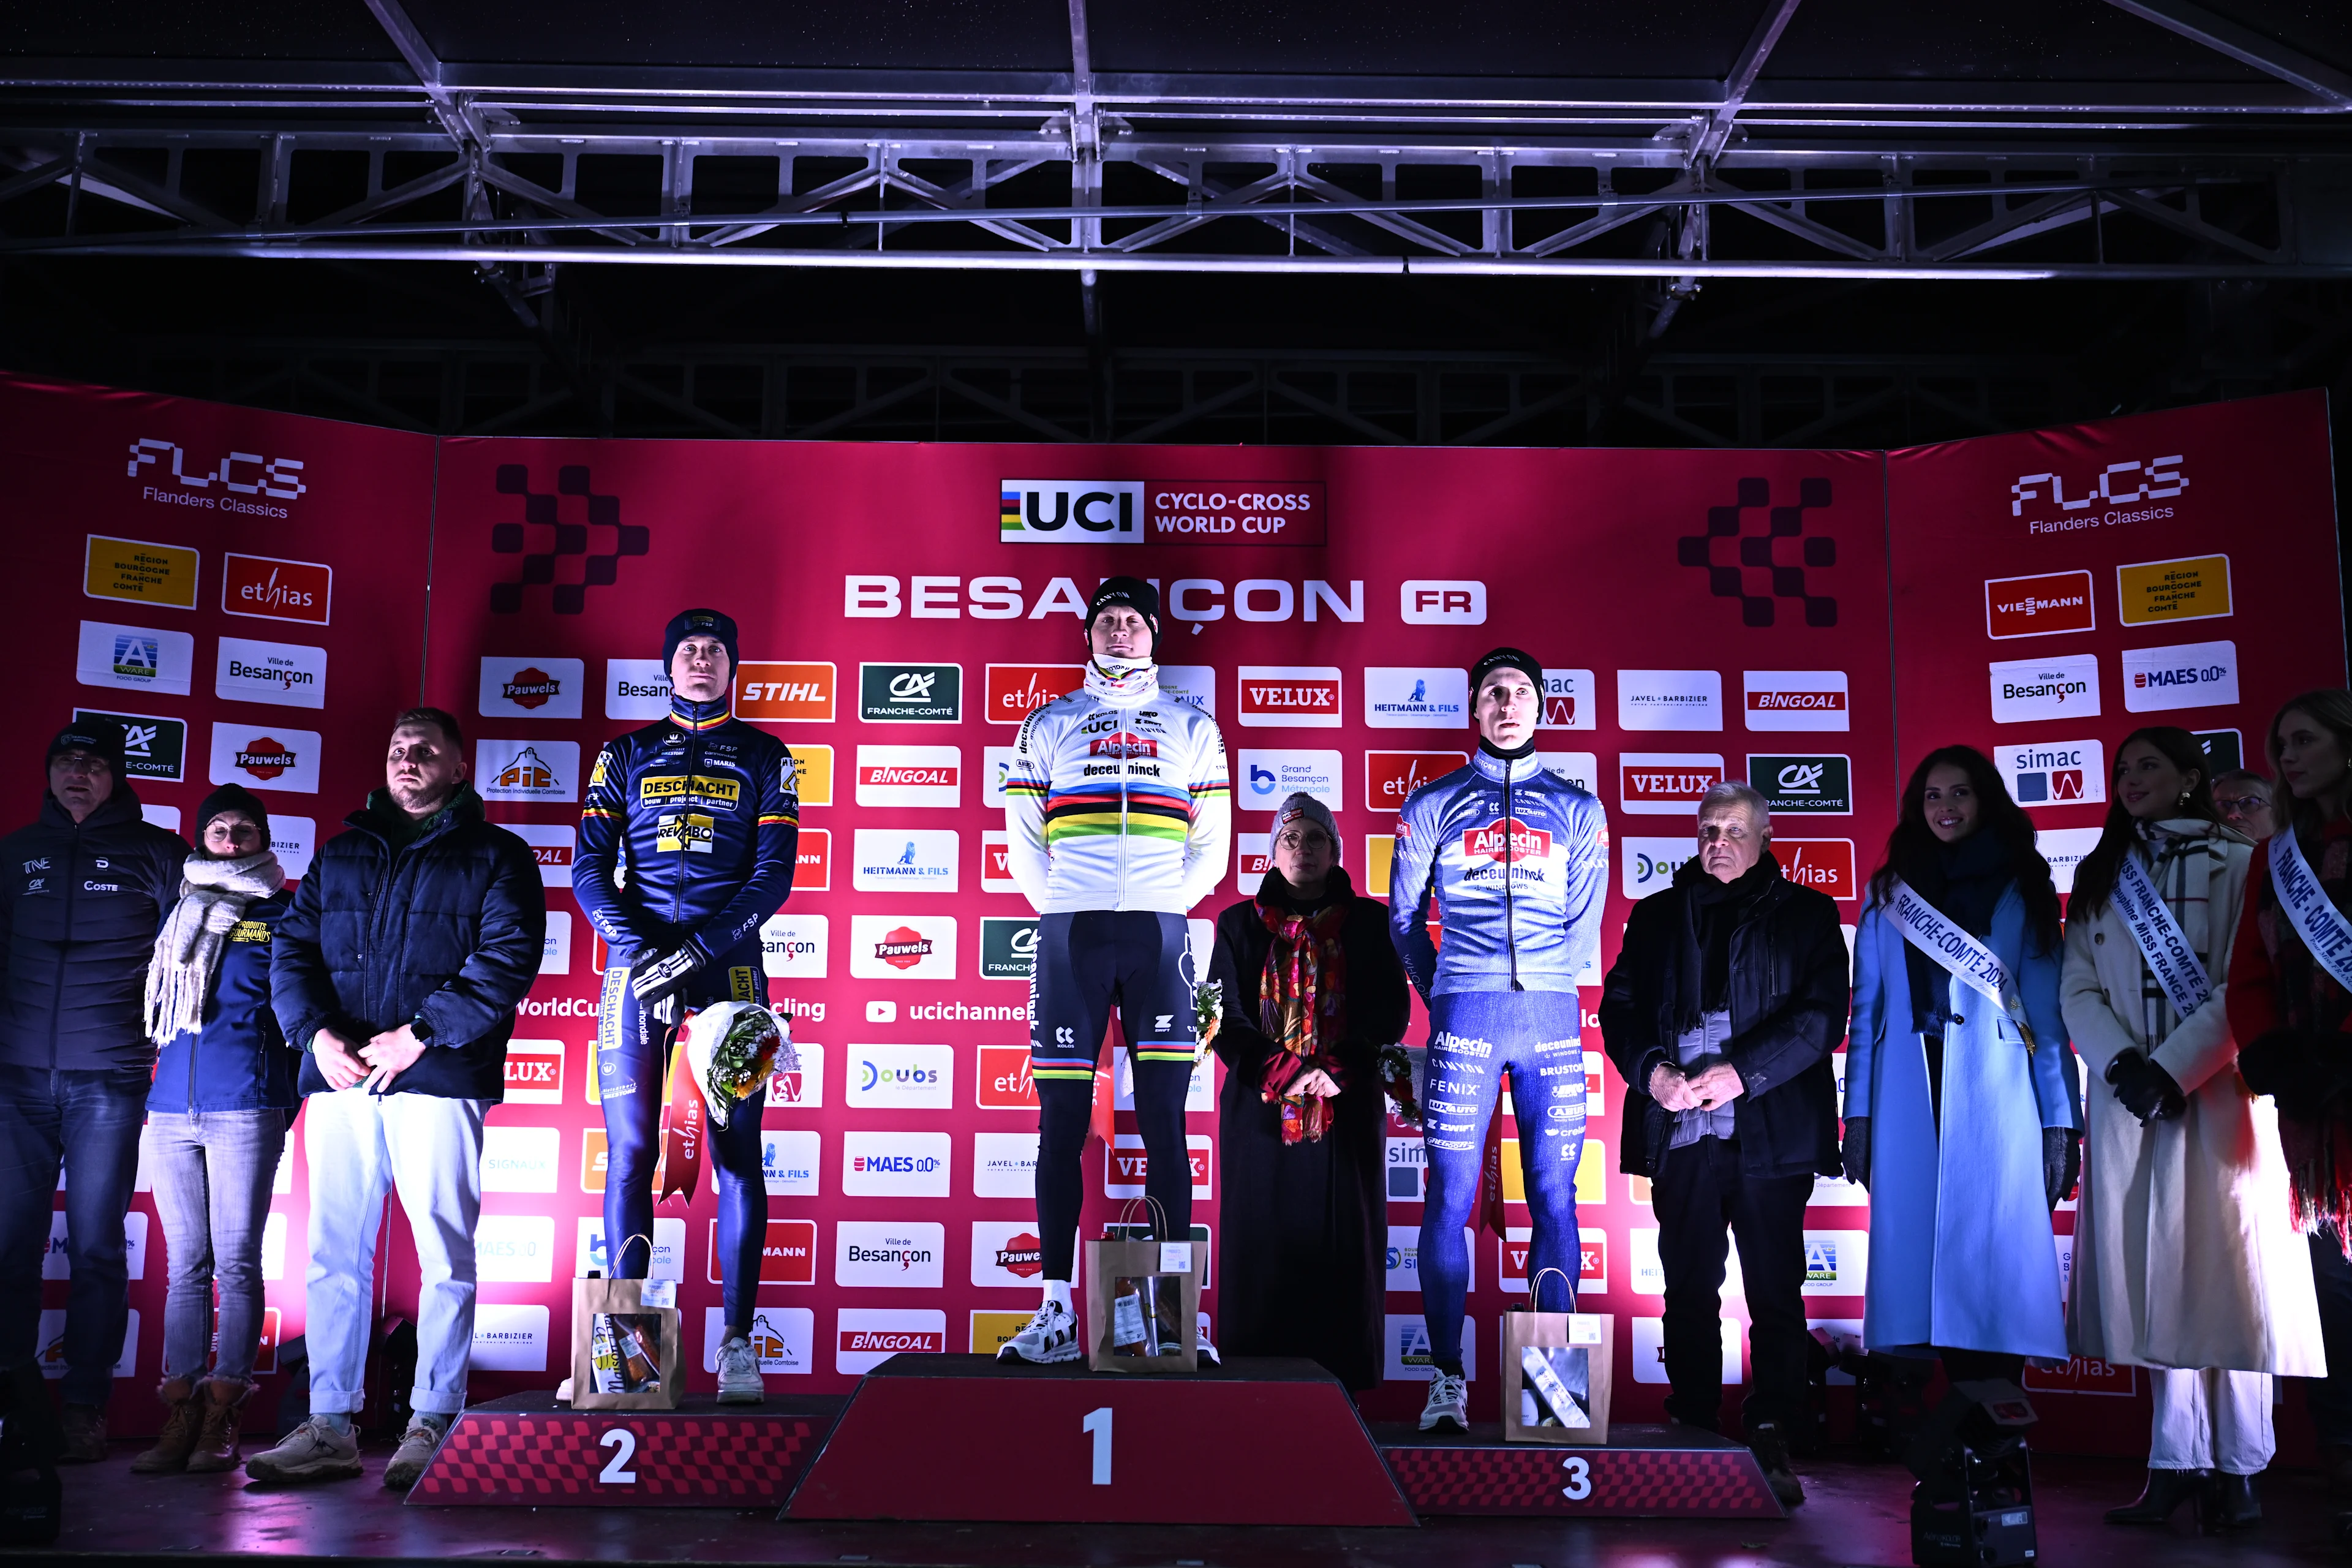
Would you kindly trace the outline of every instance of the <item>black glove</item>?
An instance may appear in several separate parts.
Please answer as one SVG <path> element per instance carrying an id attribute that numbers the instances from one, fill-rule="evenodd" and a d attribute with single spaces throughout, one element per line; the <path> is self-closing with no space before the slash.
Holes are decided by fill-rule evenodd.
<path id="1" fill-rule="evenodd" d="M 2043 1128 L 2042 1132 L 2042 1156 L 2046 1205 L 2052 1210 L 2074 1190 L 2081 1169 L 2081 1133 L 2069 1128 Z"/>
<path id="2" fill-rule="evenodd" d="M 630 985 L 642 1011 L 656 1023 L 667 1026 L 677 1022 L 679 993 L 704 959 L 690 942 L 673 949 L 649 949 L 630 964 Z"/>
<path id="3" fill-rule="evenodd" d="M 2154 1120 L 2176 1118 L 2186 1112 L 2186 1096 L 2168 1071 L 2137 1050 L 2124 1050 L 2112 1060 L 2105 1075 L 2120 1104 L 2145 1126 Z"/>
<path id="4" fill-rule="evenodd" d="M 1844 1122 L 1844 1137 L 1843 1152 L 1843 1169 L 1846 1179 L 1868 1190 L 1871 1164 L 1870 1119 L 1866 1117 L 1848 1117 Z"/>

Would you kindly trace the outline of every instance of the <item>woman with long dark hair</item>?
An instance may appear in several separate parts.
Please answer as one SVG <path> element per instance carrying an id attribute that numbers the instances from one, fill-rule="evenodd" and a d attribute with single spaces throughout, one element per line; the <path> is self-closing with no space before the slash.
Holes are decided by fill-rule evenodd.
<path id="1" fill-rule="evenodd" d="M 2025 1357 L 2068 1358 L 2050 1214 L 2079 1171 L 2080 1126 L 2074 1058 L 2059 1004 L 2061 936 L 2058 899 L 2030 822 L 2010 796 L 1990 760 L 1969 746 L 1935 750 L 1909 776 L 1884 863 L 1872 878 L 1855 942 L 1855 984 L 1848 1039 L 1845 1163 L 1848 1176 L 1871 1191 L 1871 1244 L 1864 1336 L 1874 1350 L 1941 1357 L 1951 1378 L 2017 1378 Z"/>
<path id="2" fill-rule="evenodd" d="M 2352 691 L 2322 689 L 2293 699 L 2276 714 L 2266 741 L 2277 786 L 2277 832 L 2254 850 L 2229 970 L 2225 1006 L 2239 1047 L 2238 1071 L 2252 1092 L 2273 1099 L 2296 1226 L 2307 1232 L 2328 1376 L 2306 1384 L 2308 1407 L 2337 1493 L 2352 1492 L 2352 1264 L 2346 1260 L 2352 1226 Z"/>
<path id="3" fill-rule="evenodd" d="M 2273 1458 L 2272 1376 L 2322 1373 L 2308 1251 L 2289 1225 L 2275 1112 L 2239 1079 L 2225 994 L 2228 960 L 2254 848 L 2219 817 L 2200 743 L 2185 729 L 2151 726 L 2129 734 L 2116 751 L 2107 817 L 2099 843 L 2078 867 L 2069 905 L 2062 996 L 2065 1023 L 2089 1073 L 2084 1196 L 2077 1215 L 2068 1325 L 2072 1348 L 2081 1357 L 2149 1367 L 2155 1404 L 2147 1485 L 2138 1501 L 2107 1513 L 2110 1523 L 2161 1523 L 2192 1496 L 2210 1524 L 2242 1526 L 2261 1517 L 2252 1479 Z"/>

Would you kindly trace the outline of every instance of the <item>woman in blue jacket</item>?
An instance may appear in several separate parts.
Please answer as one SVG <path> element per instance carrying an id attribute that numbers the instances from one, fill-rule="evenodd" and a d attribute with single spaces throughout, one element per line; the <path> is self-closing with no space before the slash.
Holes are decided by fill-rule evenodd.
<path id="1" fill-rule="evenodd" d="M 1872 1350 L 1941 1357 L 1951 1378 L 2018 1378 L 2026 1356 L 2064 1362 L 2069 1354 L 2050 1215 L 2079 1174 L 2081 1128 L 2076 1063 L 2060 1006 L 2062 949 L 2058 898 L 2031 824 L 1982 752 L 1958 745 L 1933 752 L 1909 777 L 1885 863 L 1873 877 L 1855 942 L 1855 985 L 1848 1043 L 1845 1157 L 1846 1173 L 1871 1192 L 1871 1240 L 1864 1338 Z"/>
<path id="2" fill-rule="evenodd" d="M 197 847 L 185 863 L 179 896 L 157 940 L 147 988 L 146 1028 L 161 1048 L 148 1106 L 144 1152 L 169 1259 L 161 1396 L 170 1413 L 157 1445 L 132 1461 L 135 1473 L 235 1469 L 241 1410 L 251 1392 L 264 1299 L 260 1254 L 274 1177 L 299 1099 L 295 1079 L 300 1056 L 286 1045 L 270 1005 L 270 965 L 275 930 L 292 902 L 283 871 L 270 847 L 267 810 L 257 797 L 233 784 L 213 793 L 198 812 Z M 218 1279 L 217 1356 L 205 1376 L 214 1340 L 213 1293 Z"/>

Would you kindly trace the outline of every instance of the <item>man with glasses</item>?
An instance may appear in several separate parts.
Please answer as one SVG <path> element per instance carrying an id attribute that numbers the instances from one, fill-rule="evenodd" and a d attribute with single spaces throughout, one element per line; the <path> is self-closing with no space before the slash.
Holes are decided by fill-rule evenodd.
<path id="1" fill-rule="evenodd" d="M 2259 773 L 2243 768 L 2220 773 L 2212 784 L 2213 802 L 2223 821 L 2259 844 L 2273 835 L 2276 824 L 2270 782 Z"/>

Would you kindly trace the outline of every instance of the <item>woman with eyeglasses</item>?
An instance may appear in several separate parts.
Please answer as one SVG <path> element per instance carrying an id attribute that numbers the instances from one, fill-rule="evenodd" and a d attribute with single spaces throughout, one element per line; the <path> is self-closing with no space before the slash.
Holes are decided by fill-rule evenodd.
<path id="1" fill-rule="evenodd" d="M 1405 975 L 1388 936 L 1385 908 L 1356 894 L 1339 861 L 1339 838 L 1329 809 L 1304 793 L 1291 795 L 1276 811 L 1270 867 L 1255 898 L 1228 906 L 1219 919 L 1210 977 L 1221 989 L 1223 1019 L 1213 1044 L 1227 1070 L 1219 1107 L 1223 1185 L 1218 1342 L 1227 1353 L 1312 1358 L 1356 1391 L 1381 1384 L 1387 1238 L 1384 1111 L 1379 1050 L 1402 1039 L 1410 1016 Z"/>

